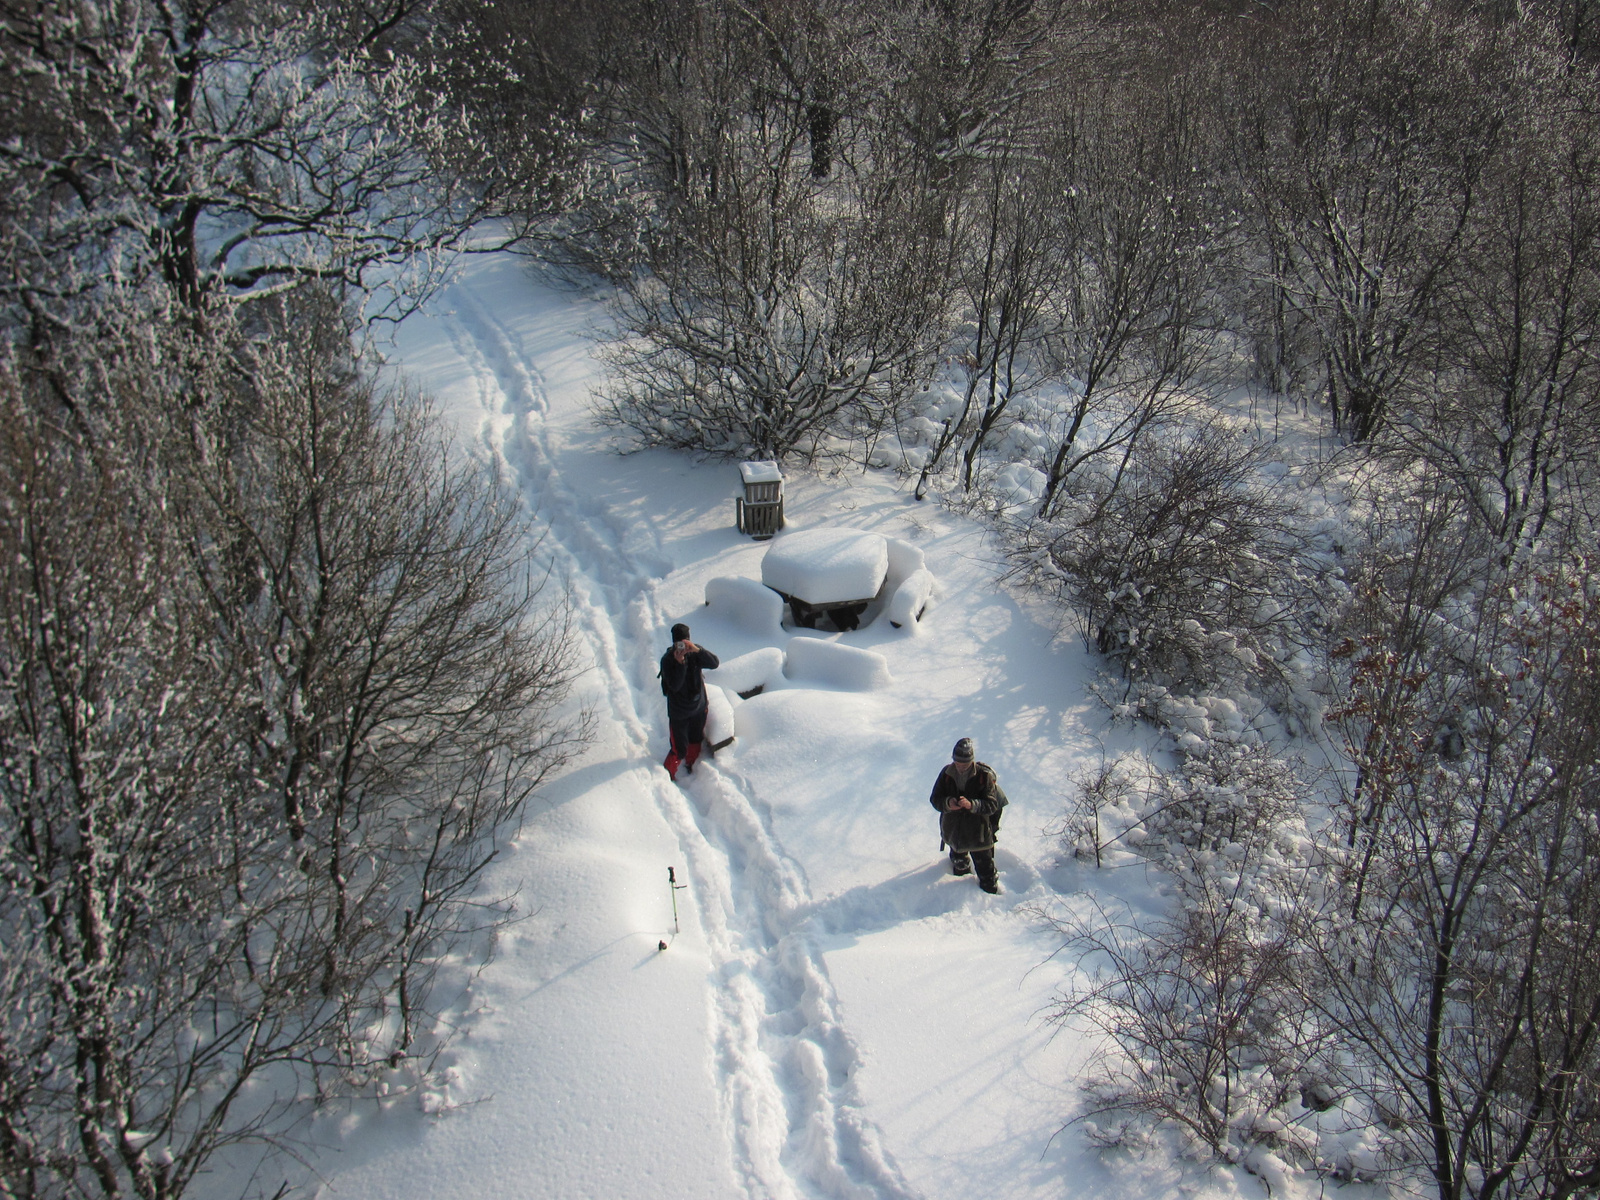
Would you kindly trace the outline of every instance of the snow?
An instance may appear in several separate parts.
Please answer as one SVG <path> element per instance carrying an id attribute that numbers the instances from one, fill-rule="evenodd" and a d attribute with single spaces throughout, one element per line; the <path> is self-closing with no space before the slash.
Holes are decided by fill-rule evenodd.
<path id="1" fill-rule="evenodd" d="M 704 594 L 706 605 L 712 608 L 714 615 L 730 620 L 750 632 L 776 636 L 781 626 L 783 600 L 775 591 L 754 580 L 740 577 L 715 577 L 707 582 Z"/>
<path id="2" fill-rule="evenodd" d="M 790 640 L 785 656 L 785 674 L 790 680 L 811 681 L 842 690 L 871 690 L 888 687 L 891 681 L 888 662 L 884 655 L 873 651 L 808 637 L 798 637 Z"/>
<path id="3" fill-rule="evenodd" d="M 1043 495 L 1048 481 L 1046 475 L 1040 470 L 1025 463 L 1015 462 L 1004 467 L 995 478 L 993 486 L 997 500 L 1008 505 L 1035 505 Z"/>
<path id="4" fill-rule="evenodd" d="M 398 333 L 393 362 L 434 394 L 460 442 L 520 491 L 538 524 L 531 546 L 571 604 L 574 643 L 587 668 L 576 698 L 596 734 L 586 753 L 530 803 L 523 831 L 483 879 L 489 892 L 517 891 L 523 920 L 502 936 L 490 961 L 455 967 L 449 1020 L 457 1035 L 424 1088 L 326 1113 L 307 1134 L 305 1187 L 317 1197 L 794 1200 L 810 1198 L 1045 1200 L 1264 1197 L 1254 1176 L 1135 1147 L 1103 1155 L 1072 1123 L 1091 1046 L 1079 1030 L 1045 1021 L 1052 999 L 1081 975 L 1037 913 L 1103 902 L 1155 903 L 1142 857 L 1098 874 L 1058 850 L 1064 782 L 1108 753 L 1155 746 L 1088 696 L 1098 666 L 999 584 L 1002 564 L 977 521 L 911 496 L 908 480 L 889 471 L 785 479 L 791 529 L 765 545 L 739 535 L 728 518 L 726 466 L 655 450 L 620 457 L 589 419 L 588 391 L 600 377 L 586 334 L 602 313 L 595 297 L 538 283 L 520 260 L 484 255 Z M 997 855 L 1003 895 L 950 876 L 927 793 L 958 737 L 972 736 L 1011 796 Z M 668 735 L 656 665 L 678 620 L 725 664 L 707 675 L 713 737 L 730 718 L 738 739 L 673 784 L 661 766 Z M 889 617 L 941 590 L 914 637 L 878 619 L 842 640 L 781 631 L 757 578 L 819 602 L 874 596 L 887 581 Z M 1194 716 L 1220 727 L 1243 723 L 1239 713 L 1197 703 Z M 1264 1160 L 1276 1197 L 1312 1194 Z M 675 930 L 668 867 L 682 884 Z"/>
<path id="5" fill-rule="evenodd" d="M 884 583 L 886 590 L 894 591 L 910 576 L 926 568 L 926 556 L 920 548 L 902 538 L 888 537 L 885 541 L 887 556 L 887 571 Z"/>
<path id="6" fill-rule="evenodd" d="M 875 598 L 889 570 L 889 552 L 884 536 L 870 531 L 829 527 L 798 530 L 778 535 L 771 543 L 761 563 L 761 582 L 779 592 L 817 605 Z"/>
<path id="7" fill-rule="evenodd" d="M 895 588 L 887 610 L 888 619 L 895 628 L 906 627 L 916 628 L 929 602 L 935 593 L 937 584 L 931 572 L 924 568 L 914 572 Z"/>
<path id="8" fill-rule="evenodd" d="M 737 694 L 743 694 L 774 685 L 783 675 L 784 655 L 782 650 L 774 646 L 750 652 L 731 659 L 722 659 L 718 668 L 704 673 L 705 679 Z M 771 636 L 780 636 L 775 626 Z M 763 588 L 770 595 L 776 595 Z"/>
<path id="9" fill-rule="evenodd" d="M 707 702 L 707 721 L 704 738 L 714 748 L 735 737 L 737 732 L 736 709 L 743 701 L 738 694 L 722 687 L 708 684 L 706 688 Z"/>
<path id="10" fill-rule="evenodd" d="M 745 485 L 767 482 L 782 482 L 783 476 L 777 463 L 769 460 L 741 462 L 740 467 L 741 480 Z"/>

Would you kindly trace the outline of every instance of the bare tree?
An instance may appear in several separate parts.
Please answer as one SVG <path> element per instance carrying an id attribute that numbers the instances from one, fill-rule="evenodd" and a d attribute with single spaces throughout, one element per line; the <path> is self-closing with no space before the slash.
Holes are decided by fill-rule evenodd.
<path id="1" fill-rule="evenodd" d="M 277 808 L 279 833 L 301 871 L 296 896 L 321 958 L 318 988 L 347 1009 L 349 1066 L 401 1059 L 413 1053 L 428 962 L 488 906 L 470 890 L 531 791 L 563 757 L 577 730 L 548 718 L 572 678 L 563 609 L 539 606 L 542 579 L 530 560 L 515 499 L 499 491 L 476 464 L 451 465 L 428 410 L 416 398 L 378 390 L 342 353 L 352 331 L 310 295 L 277 317 L 273 343 L 251 342 L 233 417 L 243 428 L 202 446 L 217 471 L 193 471 L 195 514 L 212 536 L 195 546 L 195 564 L 232 652 L 260 673 L 249 742 L 254 786 Z M 373 1017 L 387 1011 L 395 1022 L 377 1035 Z"/>
<path id="2" fill-rule="evenodd" d="M 1319 934 L 1318 1004 L 1338 1027 L 1353 1064 L 1344 1083 L 1391 1117 L 1392 1137 L 1430 1175 L 1442 1200 L 1510 1194 L 1565 1198 L 1600 1184 L 1600 1144 L 1592 1084 L 1600 1067 L 1600 977 L 1594 970 L 1600 883 L 1595 867 L 1594 814 L 1600 810 L 1595 742 L 1600 699 L 1594 664 L 1598 588 L 1592 562 L 1579 554 L 1480 577 L 1473 600 L 1417 611 L 1420 595 L 1381 588 L 1384 602 L 1349 653 L 1351 693 L 1338 713 L 1365 788 L 1342 815 L 1351 849 L 1339 874 L 1340 910 Z M 1411 631 L 1430 625 L 1435 652 L 1419 657 L 1410 651 Z"/>
<path id="3" fill-rule="evenodd" d="M 1220 214 L 1211 211 L 1203 130 L 1179 80 L 1167 88 L 1148 76 L 1115 82 L 1113 94 L 1080 92 L 1062 115 L 1059 158 L 1065 188 L 1055 199 L 1063 226 L 1061 280 L 1044 349 L 1057 373 L 1074 380 L 1073 395 L 1055 421 L 1055 448 L 1044 463 L 1046 481 L 1038 512 L 1044 518 L 1055 512 L 1063 484 L 1085 463 L 1101 454 L 1128 454 L 1145 431 L 1174 405 L 1182 388 L 1193 379 L 1205 357 L 1204 316 L 1210 258 L 1216 235 L 1207 225 Z"/>
<path id="4" fill-rule="evenodd" d="M 222 1057 L 249 1073 L 283 1059 L 282 1026 L 259 1002 L 242 1011 L 232 1005 L 233 964 L 247 958 L 251 940 L 229 924 L 228 889 L 228 865 L 236 853 L 258 862 L 263 848 L 247 812 L 226 812 L 217 797 L 234 793 L 239 761 L 226 716 L 247 698 L 249 682 L 241 667 L 206 639 L 203 601 L 182 567 L 183 549 L 142 484 L 155 450 L 130 438 L 94 445 L 64 435 L 24 397 L 24 381 L 6 371 L 5 546 L 3 683 L 4 805 L 0 812 L 0 925 L 4 928 L 3 987 L 8 1003 L 0 1044 L 5 1082 L 0 1180 L 11 1195 L 176 1195 L 197 1167 L 188 1150 L 230 1140 L 207 1126 L 207 1116 L 225 1114 L 237 1097 L 239 1073 L 215 1068 Z"/>
<path id="5" fill-rule="evenodd" d="M 1483 80 L 1514 54 L 1479 22 L 1440 5 L 1390 5 L 1335 1 L 1288 8 L 1260 25 L 1251 42 L 1255 56 L 1245 78 L 1260 81 L 1265 93 L 1249 102 L 1238 123 L 1241 180 L 1268 242 L 1267 262 L 1280 273 L 1272 282 L 1318 330 L 1334 423 L 1359 441 L 1370 437 L 1385 423 L 1390 402 L 1410 389 L 1429 365 L 1437 336 L 1436 308 L 1449 260 L 1457 251 L 1478 196 L 1477 182 L 1500 137 L 1504 116 Z"/>
<path id="6" fill-rule="evenodd" d="M 339 308 L 304 297 L 282 318 L 221 344 L 183 323 L 58 356 L 48 376 L 12 355 L 5 362 L 5 577 L 0 583 L 0 929 L 0 996 L 14 1001 L 0 1021 L 0 1186 L 13 1195 L 179 1197 L 223 1146 L 276 1143 L 316 1099 L 406 1065 L 424 1071 L 437 1044 L 430 985 L 441 962 L 510 912 L 509 898 L 483 892 L 480 875 L 573 730 L 552 716 L 569 677 L 558 609 L 542 609 L 514 505 L 472 466 L 454 466 L 415 399 L 376 390 L 354 366 Z"/>
<path id="7" fill-rule="evenodd" d="M 1425 475 L 1409 488 L 1387 472 L 1379 472 L 1370 484 L 1374 494 L 1362 545 L 1352 548 L 1351 599 L 1342 612 L 1330 614 L 1332 627 L 1346 632 L 1327 652 L 1333 661 L 1362 660 L 1368 648 L 1381 643 L 1386 667 L 1380 686 L 1365 693 L 1361 709 L 1340 715 L 1344 734 L 1359 750 L 1351 756 L 1355 774 L 1348 801 L 1356 820 L 1345 828 L 1349 844 L 1372 847 L 1363 830 L 1382 827 L 1383 806 L 1393 789 L 1370 777 L 1385 775 L 1396 762 L 1415 767 L 1416 757 L 1432 747 L 1434 729 L 1418 744 L 1402 731 L 1415 730 L 1421 718 L 1415 707 L 1422 702 L 1439 735 L 1448 740 L 1463 720 L 1457 709 L 1471 705 L 1472 657 L 1470 642 L 1438 614 L 1471 611 L 1474 587 L 1487 576 L 1494 546 L 1472 522 L 1463 501 L 1435 476 Z M 1412 681 L 1431 677 L 1454 688 L 1421 701 Z"/>
<path id="8" fill-rule="evenodd" d="M 890 84 L 884 89 L 884 117 L 896 127 L 912 154 L 908 175 L 935 191 L 952 195 L 971 187 L 973 169 L 994 158 L 1026 158 L 1037 146 L 1048 127 L 1044 100 L 1060 81 L 1063 60 L 1085 35 L 1070 6 L 1057 0 L 938 0 L 929 4 L 892 5 L 883 12 Z"/>
<path id="9" fill-rule="evenodd" d="M 1002 427 L 1012 403 L 1051 378 L 1050 366 L 1040 351 L 1040 344 L 1049 334 L 1049 320 L 1065 257 L 1049 174 L 1026 156 L 1003 153 L 974 168 L 975 185 L 956 211 L 957 241 L 966 249 L 959 255 L 953 299 L 960 315 L 954 324 L 966 348 L 959 357 L 966 375 L 961 410 L 936 441 L 922 469 L 915 494 L 922 498 L 945 453 L 962 438 L 961 474 L 963 491 L 972 491 L 976 463 L 987 441 Z"/>
<path id="10" fill-rule="evenodd" d="M 1542 538 L 1552 517 L 1559 528 L 1584 521 L 1600 455 L 1600 413 L 1595 406 L 1599 367 L 1591 333 L 1600 318 L 1600 177 L 1594 168 L 1597 131 L 1593 113 L 1577 97 L 1595 84 L 1592 67 L 1565 74 L 1557 69 L 1561 52 L 1529 37 L 1527 82 L 1509 106 L 1514 136 L 1485 172 L 1477 205 L 1460 253 L 1451 258 L 1441 315 L 1447 343 L 1445 362 L 1425 391 L 1394 424 L 1402 452 L 1426 459 L 1463 494 L 1484 526 L 1511 551 Z"/>
<path id="11" fill-rule="evenodd" d="M 420 294 L 435 253 L 454 244 L 482 206 L 481 197 L 451 186 L 428 155 L 442 143 L 449 115 L 420 61 L 395 51 L 397 32 L 419 6 L 404 0 L 361 7 L 217 0 L 74 2 L 0 5 L 0 53 L 6 65 L 0 98 L 0 182 L 11 196 L 0 292 L 14 319 L 47 330 L 92 320 L 95 299 L 106 287 L 152 282 L 194 319 L 212 296 L 247 301 L 312 279 L 371 285 L 382 272 L 389 297 Z"/>
<path id="12" fill-rule="evenodd" d="M 616 387 L 605 403 L 607 417 L 652 442 L 767 453 L 818 452 L 828 439 L 871 441 L 896 420 L 902 399 L 933 367 L 943 332 L 950 267 L 963 250 L 958 212 L 972 173 L 997 156 L 1024 164 L 1038 138 L 1037 109 L 1052 73 L 1064 6 L 987 3 L 866 9 L 817 1 L 801 5 L 699 3 L 641 59 L 642 71 L 618 87 L 621 158 L 660 181 L 661 204 L 647 217 L 650 279 L 628 278 L 621 327 L 638 336 L 615 347 Z"/>
<path id="13" fill-rule="evenodd" d="M 945 243 L 923 195 L 880 166 L 895 144 L 881 137 L 867 157 L 881 167 L 818 187 L 811 172 L 805 112 L 791 105 L 772 105 L 751 96 L 742 129 L 725 141 L 690 195 L 682 198 L 650 256 L 651 274 L 632 277 L 620 289 L 618 323 L 622 336 L 606 350 L 614 378 L 600 409 L 605 420 L 630 430 L 644 442 L 768 457 L 829 454 L 853 437 L 868 436 L 925 375 L 943 309 Z"/>

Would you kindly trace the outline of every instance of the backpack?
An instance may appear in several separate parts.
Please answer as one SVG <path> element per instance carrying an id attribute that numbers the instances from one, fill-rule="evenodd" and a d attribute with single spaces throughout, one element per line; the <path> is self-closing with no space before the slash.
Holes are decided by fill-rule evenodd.
<path id="1" fill-rule="evenodd" d="M 1009 802 L 1008 797 L 999 783 L 997 774 L 990 768 L 991 774 L 995 775 L 994 788 L 994 794 L 999 802 L 997 809 L 991 820 L 993 830 L 997 835 L 1000 830 L 1004 811 Z"/>
<path id="2" fill-rule="evenodd" d="M 675 694 L 669 687 L 662 668 L 658 665 L 658 671 L 657 676 L 660 681 L 662 694 L 670 700 Z M 702 693 L 704 693 L 704 682 L 702 679 Z"/>
<path id="3" fill-rule="evenodd" d="M 993 830 L 997 835 L 1000 830 L 1003 814 L 1009 801 L 1004 790 L 999 783 L 997 773 L 985 763 L 980 762 L 976 764 L 979 768 L 987 770 L 994 780 L 993 790 L 995 798 L 999 800 L 999 805 L 994 815 L 989 819 Z"/>

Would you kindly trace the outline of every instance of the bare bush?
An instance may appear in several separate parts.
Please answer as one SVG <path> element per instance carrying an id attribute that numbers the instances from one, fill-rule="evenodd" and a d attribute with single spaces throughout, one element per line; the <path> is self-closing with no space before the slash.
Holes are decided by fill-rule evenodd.
<path id="1" fill-rule="evenodd" d="M 1308 1065 L 1321 1054 L 1323 1035 L 1303 999 L 1303 932 L 1297 881 L 1282 875 L 1268 885 L 1250 873 L 1251 860 L 1240 859 L 1232 876 L 1196 864 L 1182 874 L 1182 900 L 1173 914 L 1151 921 L 1116 916 L 1097 906 L 1088 916 L 1053 919 L 1054 928 L 1095 974 L 1059 1001 L 1052 1016 L 1058 1022 L 1085 1021 L 1108 1040 L 1087 1083 L 1092 1103 L 1080 1120 L 1119 1114 L 1147 1122 L 1176 1124 L 1213 1152 L 1235 1161 L 1258 1143 L 1289 1152 L 1304 1149 L 1284 1116 Z"/>
<path id="2" fill-rule="evenodd" d="M 817 191 L 804 152 L 809 130 L 795 113 L 762 112 L 714 162 L 714 183 L 682 203 L 671 233 L 663 235 L 650 259 L 651 274 L 633 277 L 619 290 L 618 337 L 605 351 L 613 377 L 599 407 L 603 421 L 630 431 L 639 442 L 774 459 L 831 454 L 837 440 L 870 439 L 891 421 L 899 402 L 922 381 L 932 360 L 944 288 L 939 232 L 914 189 L 902 188 L 886 171 L 846 188 Z"/>
<path id="3" fill-rule="evenodd" d="M 1234 855 L 1259 851 L 1290 826 L 1300 823 L 1305 786 L 1297 766 L 1263 745 L 1213 744 L 1205 754 L 1185 756 L 1181 776 L 1167 776 L 1164 797 L 1152 826 L 1167 840 L 1190 849 Z"/>
<path id="4" fill-rule="evenodd" d="M 1125 840 L 1130 848 L 1138 846 L 1149 833 L 1142 825 L 1143 818 L 1152 810 L 1155 780 L 1151 772 L 1138 770 L 1138 762 L 1127 755 L 1110 761 L 1102 760 L 1098 767 L 1080 771 L 1070 779 L 1066 808 L 1060 822 L 1047 831 L 1057 838 L 1062 851 L 1077 857 L 1092 857 L 1097 867 L 1105 865 L 1107 852 Z"/>
<path id="5" fill-rule="evenodd" d="M 1144 766 L 1130 755 L 1079 777 L 1060 835 L 1080 855 L 1092 848 L 1097 866 L 1117 841 L 1159 864 L 1175 887 L 1172 909 L 1159 916 L 1111 913 L 1101 904 L 1071 916 L 1049 915 L 1048 921 L 1091 974 L 1059 999 L 1052 1019 L 1085 1022 L 1105 1038 L 1088 1081 L 1090 1137 L 1108 1144 L 1126 1137 L 1129 1122 L 1146 1127 L 1175 1123 L 1212 1152 L 1237 1161 L 1260 1145 L 1309 1162 L 1317 1150 L 1314 1134 L 1293 1128 L 1292 1111 L 1309 1071 L 1322 1063 L 1329 1046 L 1329 1025 L 1314 1011 L 1308 939 L 1321 902 L 1319 878 L 1301 816 L 1299 771 L 1264 746 L 1218 742 L 1204 755 L 1187 756 L 1181 776 Z M 1120 1128 L 1102 1128 L 1098 1117 L 1122 1117 Z"/>
<path id="6" fill-rule="evenodd" d="M 1217 743 L 1202 754 L 1184 756 L 1180 773 L 1157 769 L 1139 756 L 1125 755 L 1079 773 L 1071 780 L 1066 811 L 1054 831 L 1064 851 L 1104 865 L 1107 853 L 1117 846 L 1163 863 L 1180 864 L 1190 852 L 1254 853 L 1286 834 L 1297 842 L 1303 840 L 1302 797 L 1308 789 L 1303 768 L 1262 744 Z"/>
<path id="7" fill-rule="evenodd" d="M 1201 428 L 1171 442 L 1146 446 L 1134 455 L 1125 474 L 1089 489 L 1072 513 L 1055 522 L 1035 524 L 1018 550 L 1019 567 L 1028 578 L 1058 591 L 1081 623 L 1084 638 L 1129 676 L 1200 684 L 1244 676 L 1270 677 L 1273 651 L 1294 632 L 1281 602 L 1301 571 L 1299 542 L 1292 529 L 1292 507 L 1263 484 L 1255 474 L 1264 451 L 1219 428 Z"/>

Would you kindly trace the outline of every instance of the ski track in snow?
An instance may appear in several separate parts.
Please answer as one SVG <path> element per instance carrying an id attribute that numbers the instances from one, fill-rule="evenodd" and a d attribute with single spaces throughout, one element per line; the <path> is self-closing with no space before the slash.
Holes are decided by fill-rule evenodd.
<path id="1" fill-rule="evenodd" d="M 864 1117 L 854 1079 L 860 1053 L 840 1021 L 838 1001 L 813 932 L 815 911 L 802 872 L 772 836 L 768 815 L 739 776 L 705 760 L 680 789 L 655 767 L 655 746 L 665 742 L 665 722 L 656 678 L 655 639 L 667 623 L 655 591 L 672 567 L 649 528 L 619 528 L 602 506 L 586 501 L 565 483 L 550 451 L 545 421 L 548 404 L 543 378 L 500 321 L 464 288 L 453 288 L 454 313 L 443 317 L 450 340 L 474 372 L 481 401 L 492 414 L 503 395 L 513 421 L 501 453 L 518 476 L 524 495 L 549 532 L 542 546 L 573 599 L 575 617 L 592 644 L 610 712 L 637 749 L 640 782 L 652 795 L 684 852 L 714 972 L 713 1023 L 717 1075 L 737 1173 L 751 1197 L 913 1200 L 917 1196 L 880 1142 L 877 1128 Z"/>

